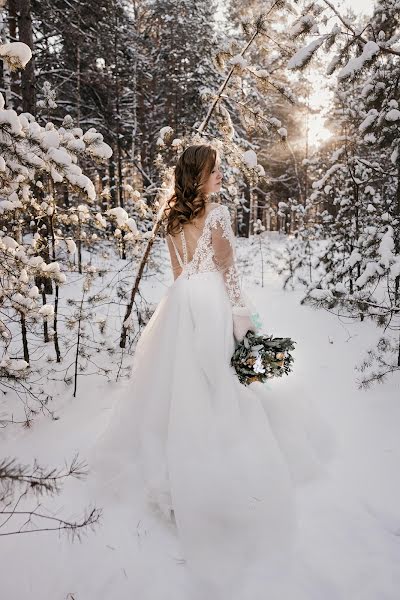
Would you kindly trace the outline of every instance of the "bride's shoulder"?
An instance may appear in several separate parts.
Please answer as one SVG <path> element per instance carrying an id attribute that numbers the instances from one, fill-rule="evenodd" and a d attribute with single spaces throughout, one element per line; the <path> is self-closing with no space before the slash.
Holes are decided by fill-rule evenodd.
<path id="1" fill-rule="evenodd" d="M 208 208 L 207 219 L 210 225 L 215 224 L 220 221 L 225 221 L 229 216 L 229 212 L 228 207 L 224 205 L 219 203 L 210 203 Z"/>
<path id="2" fill-rule="evenodd" d="M 209 214 L 213 212 L 214 214 L 223 213 L 227 211 L 229 212 L 226 206 L 222 204 L 214 202 L 209 204 L 207 214 Z"/>

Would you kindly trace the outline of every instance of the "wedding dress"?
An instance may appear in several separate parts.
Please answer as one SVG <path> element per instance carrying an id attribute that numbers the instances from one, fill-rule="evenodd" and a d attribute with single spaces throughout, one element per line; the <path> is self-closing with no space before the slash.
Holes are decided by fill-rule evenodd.
<path id="1" fill-rule="evenodd" d="M 185 225 L 180 235 L 167 238 L 174 278 L 139 338 L 135 352 L 128 396 L 124 399 L 126 414 L 120 420 L 128 422 L 132 459 L 139 467 L 150 507 L 176 526 L 186 563 L 193 574 L 211 590 L 226 585 L 222 598 L 233 599 L 233 589 L 227 593 L 227 586 L 235 587 L 257 564 L 265 574 L 285 564 L 293 543 L 296 527 L 294 485 L 321 473 L 321 463 L 317 447 L 286 408 L 267 403 L 271 390 L 257 381 L 246 387 L 240 383 L 230 362 L 235 346 L 234 329 L 244 335 L 251 311 L 250 301 L 242 290 L 235 255 L 235 243 L 228 207 L 210 203 L 203 217 Z M 217 598 L 216 591 L 200 597 Z"/>

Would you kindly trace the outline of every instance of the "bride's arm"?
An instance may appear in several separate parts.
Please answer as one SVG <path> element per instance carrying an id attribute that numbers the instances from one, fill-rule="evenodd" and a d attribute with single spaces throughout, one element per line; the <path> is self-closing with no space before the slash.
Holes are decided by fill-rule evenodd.
<path id="1" fill-rule="evenodd" d="M 247 306 L 241 291 L 240 277 L 236 262 L 235 251 L 235 240 L 227 207 L 222 207 L 212 220 L 211 229 L 211 234 L 214 257 L 214 261 L 218 268 L 222 273 L 224 278 L 226 289 L 232 305 L 234 332 L 235 337 L 238 341 L 242 340 L 248 330 L 256 331 L 256 329 L 250 317 L 252 313 Z"/>

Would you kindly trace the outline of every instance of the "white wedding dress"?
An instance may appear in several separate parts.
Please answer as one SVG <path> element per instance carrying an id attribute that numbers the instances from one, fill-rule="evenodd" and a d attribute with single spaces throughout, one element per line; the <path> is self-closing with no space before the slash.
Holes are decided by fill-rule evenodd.
<path id="1" fill-rule="evenodd" d="M 139 467 L 150 509 L 175 524 L 187 566 L 200 585 L 199 598 L 231 600 L 244 579 L 258 567 L 267 579 L 286 565 L 293 543 L 296 526 L 294 485 L 321 474 L 323 457 L 318 455 L 318 434 L 314 440 L 286 407 L 269 403 L 270 387 L 257 382 L 246 387 L 240 383 L 230 362 L 235 346 L 233 327 L 235 315 L 241 318 L 248 302 L 242 292 L 235 258 L 234 239 L 228 207 L 212 203 L 203 217 L 185 225 L 181 235 L 167 238 L 175 281 L 163 296 L 137 343 L 129 391 L 120 406 L 120 425 L 128 426 L 132 460 Z"/>

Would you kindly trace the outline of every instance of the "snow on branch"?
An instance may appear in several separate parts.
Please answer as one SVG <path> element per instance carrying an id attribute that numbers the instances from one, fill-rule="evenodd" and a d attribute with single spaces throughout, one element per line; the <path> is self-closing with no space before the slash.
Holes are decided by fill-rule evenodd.
<path id="1" fill-rule="evenodd" d="M 369 41 L 364 45 L 362 54 L 359 56 L 349 60 L 347 64 L 342 68 L 338 74 L 338 78 L 342 80 L 352 76 L 356 73 L 362 69 L 366 62 L 370 61 L 376 54 L 380 52 L 380 47 L 373 41 Z"/>
<path id="2" fill-rule="evenodd" d="M 294 38 L 307 33 L 312 33 L 317 31 L 317 26 L 316 21 L 313 15 L 303 15 L 295 21 L 289 31 L 289 35 Z"/>
<path id="3" fill-rule="evenodd" d="M 375 109 L 370 109 L 368 113 L 362 122 L 359 126 L 359 130 L 362 132 L 370 128 L 371 126 L 375 121 L 379 115 L 378 111 Z"/>
<path id="4" fill-rule="evenodd" d="M 300 69 L 304 67 L 311 59 L 317 50 L 320 48 L 327 38 L 328 36 L 324 35 L 313 41 L 305 47 L 298 50 L 295 54 L 289 61 L 287 65 L 288 69 Z"/>
<path id="5" fill-rule="evenodd" d="M 19 69 L 23 69 L 32 57 L 32 53 L 30 48 L 25 44 L 21 42 L 14 42 L 0 45 L 0 56 L 7 64 L 12 71 Z"/>

